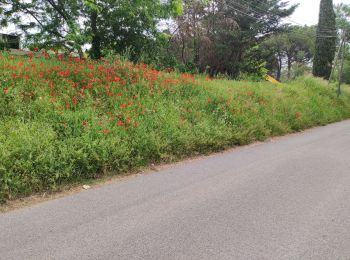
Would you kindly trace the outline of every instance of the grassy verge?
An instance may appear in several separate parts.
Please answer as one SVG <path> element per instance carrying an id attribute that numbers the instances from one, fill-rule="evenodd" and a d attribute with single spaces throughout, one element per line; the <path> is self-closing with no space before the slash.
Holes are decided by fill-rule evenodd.
<path id="1" fill-rule="evenodd" d="M 208 153 L 236 145 L 242 145 L 258 140 L 340 120 L 350 117 L 350 94 L 344 94 L 340 99 L 336 98 L 334 89 L 317 79 L 303 78 L 290 83 L 277 86 L 266 83 L 239 82 L 223 80 L 210 80 L 203 77 L 157 71 L 143 64 L 136 65 L 119 61 L 83 61 L 72 58 L 29 58 L 0 55 L 0 201 L 26 196 L 36 192 L 56 189 L 65 184 L 100 177 L 109 172 L 121 173 L 153 163 L 177 160 L 196 153 Z"/>

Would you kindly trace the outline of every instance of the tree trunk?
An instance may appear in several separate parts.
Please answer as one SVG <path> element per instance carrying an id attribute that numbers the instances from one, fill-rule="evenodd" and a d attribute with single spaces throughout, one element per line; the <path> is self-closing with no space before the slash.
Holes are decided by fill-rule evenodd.
<path id="1" fill-rule="evenodd" d="M 279 81 L 281 81 L 281 77 L 282 65 L 282 59 L 280 54 L 278 57 L 278 65 L 276 79 Z"/>
<path id="2" fill-rule="evenodd" d="M 193 62 L 197 69 L 199 69 L 199 42 L 197 30 L 197 23 L 196 14 L 196 10 L 197 9 L 193 8 L 192 19 L 193 25 L 193 35 L 194 33 L 193 40 L 193 58 Z"/>
<path id="3" fill-rule="evenodd" d="M 291 57 L 288 56 L 287 59 L 287 65 L 288 63 L 287 67 L 288 65 L 287 70 L 287 75 L 288 79 L 291 79 L 291 72 L 292 62 Z"/>
<path id="4" fill-rule="evenodd" d="M 182 46 L 181 53 L 182 63 L 185 64 L 186 64 L 185 55 L 185 46 L 186 48 L 185 42 L 184 35 L 182 38 Z"/>
<path id="5" fill-rule="evenodd" d="M 96 10 L 93 10 L 91 13 L 90 17 L 91 21 L 92 41 L 91 44 L 92 44 L 91 51 L 91 58 L 93 59 L 97 59 L 101 58 L 101 39 L 98 31 L 97 24 L 97 20 L 98 14 Z"/>

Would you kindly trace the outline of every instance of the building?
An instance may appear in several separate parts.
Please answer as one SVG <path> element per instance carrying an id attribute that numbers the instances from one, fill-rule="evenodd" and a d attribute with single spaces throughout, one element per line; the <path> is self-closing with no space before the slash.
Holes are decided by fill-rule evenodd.
<path id="1" fill-rule="evenodd" d="M 0 50 L 9 49 L 20 49 L 20 37 L 18 36 L 13 35 L 3 34 L 0 33 Z"/>

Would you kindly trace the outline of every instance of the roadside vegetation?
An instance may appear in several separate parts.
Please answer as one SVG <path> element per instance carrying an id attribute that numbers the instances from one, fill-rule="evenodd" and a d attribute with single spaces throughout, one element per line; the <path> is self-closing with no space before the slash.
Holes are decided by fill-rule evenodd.
<path id="1" fill-rule="evenodd" d="M 93 60 L 68 57 L 58 54 L 52 58 L 45 52 L 42 58 L 28 57 L 15 57 L 2 53 L 0 60 L 0 201 L 4 201 L 38 192 L 58 189 L 64 184 L 102 177 L 108 173 L 116 174 L 141 168 L 152 163 L 175 161 L 195 154 L 203 154 L 259 140 L 341 120 L 350 117 L 350 96 L 346 92 L 340 98 L 336 97 L 334 87 L 326 85 L 323 81 L 309 77 L 299 78 L 287 84 L 274 85 L 267 82 L 258 82 L 223 80 L 213 80 L 204 76 L 177 73 L 171 70 L 159 71 L 146 64 L 135 64 L 118 59 Z"/>

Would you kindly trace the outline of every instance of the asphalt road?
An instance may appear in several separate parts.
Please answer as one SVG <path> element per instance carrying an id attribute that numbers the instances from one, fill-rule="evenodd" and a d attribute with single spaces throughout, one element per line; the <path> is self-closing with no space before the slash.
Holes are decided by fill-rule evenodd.
<path id="1" fill-rule="evenodd" d="M 209 157 L 185 163 L 157 172 L 117 182 L 69 196 L 0 215 L 0 259 L 128 259 L 221 259 L 328 259 L 350 259 L 350 120 L 298 134 L 275 139 L 269 142 L 246 147 Z"/>

